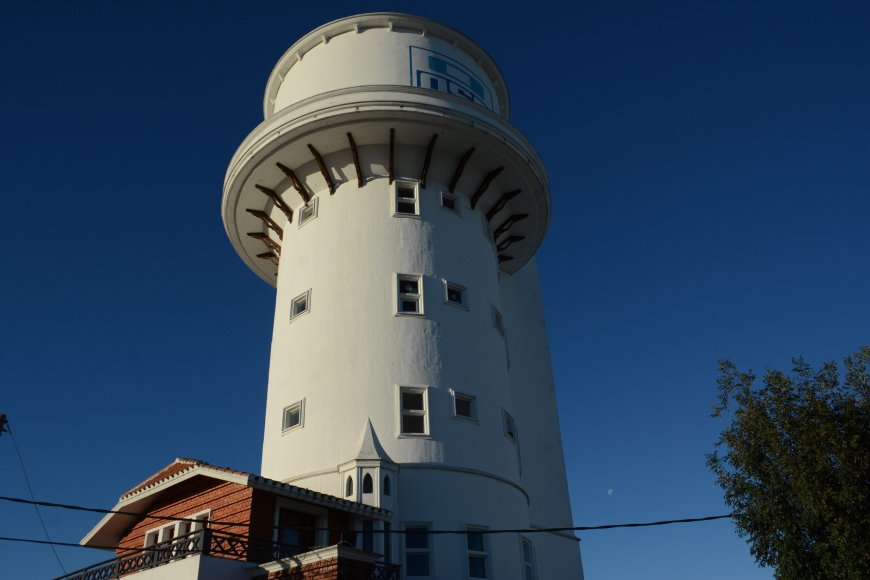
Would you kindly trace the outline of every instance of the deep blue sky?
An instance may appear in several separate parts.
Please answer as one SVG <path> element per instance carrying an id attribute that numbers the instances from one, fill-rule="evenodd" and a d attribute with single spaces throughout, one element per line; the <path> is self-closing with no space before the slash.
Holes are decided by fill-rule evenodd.
<path id="1" fill-rule="evenodd" d="M 538 253 L 576 524 L 584 525 L 710 515 L 727 511 L 703 461 L 722 425 L 707 416 L 715 397 L 716 359 L 731 356 L 741 368 L 785 367 L 799 353 L 815 364 L 842 356 L 869 342 L 870 156 L 870 10 L 864 2 L 581 2 L 568 9 L 549 2 L 466 2 L 5 2 L 0 21 L 2 205 L 0 241 L 2 316 L 0 323 L 0 411 L 9 415 L 39 499 L 109 508 L 121 493 L 180 455 L 256 472 L 259 464 L 274 291 L 246 269 L 226 239 L 218 212 L 223 176 L 233 150 L 261 119 L 262 94 L 271 67 L 295 39 L 328 20 L 360 12 L 395 9 L 435 18 L 472 36 L 499 62 L 511 88 L 512 120 L 534 142 L 550 172 L 553 213 L 548 237 Z M 771 579 L 771 571 L 758 569 L 728 521 L 667 527 L 582 533 L 583 556 L 588 579 Z M 0 562 L 8 577 L 45 578 L 60 572 L 47 547 L 0 543 Z M 98 517 L 45 509 L 48 527 L 56 540 L 79 541 Z M 0 536 L 42 537 L 32 509 L 0 503 Z M 27 496 L 8 436 L 0 436 L 0 495 Z M 69 571 L 104 558 L 105 554 L 67 547 L 59 552 Z"/>

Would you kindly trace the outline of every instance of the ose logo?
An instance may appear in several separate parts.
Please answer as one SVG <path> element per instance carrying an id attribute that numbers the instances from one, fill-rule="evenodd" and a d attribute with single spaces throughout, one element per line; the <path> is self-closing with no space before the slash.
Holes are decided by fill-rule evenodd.
<path id="1" fill-rule="evenodd" d="M 481 80 L 465 66 L 445 55 L 430 50 L 412 46 L 410 50 L 411 70 L 411 85 L 453 94 L 468 99 L 493 111 L 492 102 L 490 93 Z"/>

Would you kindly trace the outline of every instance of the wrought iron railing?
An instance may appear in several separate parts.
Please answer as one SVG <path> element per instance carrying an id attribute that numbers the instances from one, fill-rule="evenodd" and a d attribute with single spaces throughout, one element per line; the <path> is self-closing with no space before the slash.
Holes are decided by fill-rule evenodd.
<path id="1" fill-rule="evenodd" d="M 257 563 L 264 563 L 298 555 L 312 549 L 253 539 L 245 536 L 205 529 L 123 555 L 59 577 L 55 580 L 103 580 L 116 579 L 126 575 L 160 566 L 189 556 L 199 554 Z M 340 564 L 337 580 L 367 578 L 373 580 L 399 580 L 399 567 L 391 564 L 354 562 L 345 574 Z"/>

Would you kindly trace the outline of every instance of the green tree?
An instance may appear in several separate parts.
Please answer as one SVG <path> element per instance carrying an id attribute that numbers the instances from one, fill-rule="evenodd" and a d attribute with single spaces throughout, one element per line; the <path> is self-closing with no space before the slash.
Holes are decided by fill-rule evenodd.
<path id="1" fill-rule="evenodd" d="M 757 562 L 773 568 L 778 579 L 870 579 L 870 377 L 870 345 L 844 359 L 845 381 L 841 381 L 838 365 L 829 361 L 816 371 L 801 359 L 794 359 L 792 374 L 768 369 L 758 387 L 755 373 L 739 371 L 730 360 L 720 361 L 719 399 L 711 416 L 729 421 L 706 460 L 724 491 L 725 502 L 731 507 L 738 534 L 746 539 Z"/>

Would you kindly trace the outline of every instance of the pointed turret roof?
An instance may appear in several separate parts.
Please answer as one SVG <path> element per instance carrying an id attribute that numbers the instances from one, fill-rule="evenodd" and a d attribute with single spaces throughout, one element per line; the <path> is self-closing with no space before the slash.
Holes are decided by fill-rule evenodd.
<path id="1" fill-rule="evenodd" d="M 359 460 L 376 460 L 394 463 L 381 445 L 375 431 L 370 419 L 367 419 L 366 423 L 360 436 L 357 443 L 357 453 L 354 459 Z"/>

